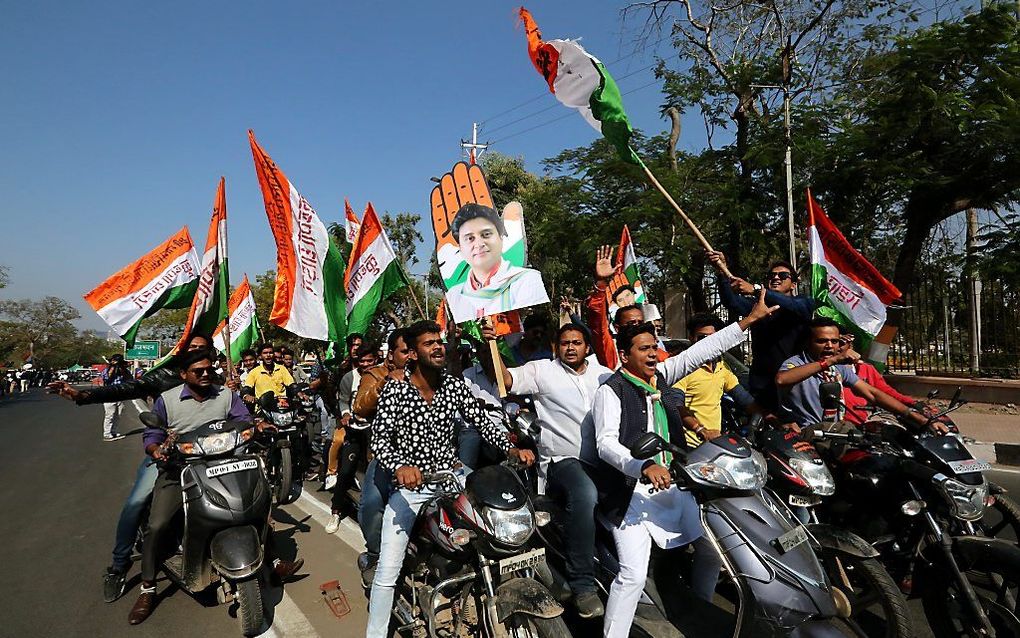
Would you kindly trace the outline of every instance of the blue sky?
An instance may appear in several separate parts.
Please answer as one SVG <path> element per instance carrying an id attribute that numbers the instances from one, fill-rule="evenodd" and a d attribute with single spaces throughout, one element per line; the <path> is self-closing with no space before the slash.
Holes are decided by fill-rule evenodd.
<path id="1" fill-rule="evenodd" d="M 564 114 L 559 105 L 507 128 L 495 128 L 556 103 L 527 59 L 523 32 L 516 24 L 516 4 L 499 2 L 389 3 L 40 2 L 5 2 L 0 33 L 4 98 L 0 103 L 0 178 L 3 182 L 1 263 L 10 267 L 11 285 L 0 293 L 5 298 L 60 296 L 82 309 L 81 327 L 106 329 L 80 295 L 187 224 L 197 245 L 204 243 L 217 177 L 226 175 L 232 280 L 275 267 L 275 254 L 246 139 L 246 129 L 253 128 L 258 139 L 327 223 L 340 218 L 345 195 L 359 213 L 369 198 L 379 211 L 412 211 L 423 215 L 422 234 L 432 242 L 426 215 L 431 176 L 441 174 L 460 158 L 459 139 L 469 135 L 472 121 L 485 121 L 481 138 L 495 140 Z M 581 36 L 586 47 L 606 63 L 628 56 L 610 67 L 625 92 L 650 83 L 654 54 L 673 55 L 665 43 L 633 53 L 641 24 L 632 18 L 624 25 L 617 2 L 558 2 L 528 4 L 546 38 Z M 578 115 L 506 140 L 494 147 L 504 153 L 523 156 L 533 171 L 542 159 L 594 139 L 595 133 Z M 634 126 L 656 132 L 667 126 L 657 113 L 661 97 L 657 84 L 624 96 Z M 533 98 L 539 99 L 498 119 L 491 116 Z"/>

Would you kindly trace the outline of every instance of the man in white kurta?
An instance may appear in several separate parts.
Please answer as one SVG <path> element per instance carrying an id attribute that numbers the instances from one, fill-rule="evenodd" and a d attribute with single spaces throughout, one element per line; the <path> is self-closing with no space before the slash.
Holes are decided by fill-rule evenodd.
<path id="1" fill-rule="evenodd" d="M 612 585 L 605 612 L 604 635 L 608 638 L 627 637 L 644 587 L 652 542 L 665 550 L 690 543 L 701 537 L 702 530 L 697 503 L 689 492 L 671 489 L 669 473 L 661 459 L 636 459 L 622 440 L 636 434 L 632 427 L 625 437 L 620 428 L 624 418 L 622 401 L 611 379 L 597 390 L 592 410 L 599 456 L 609 466 L 620 472 L 619 480 L 647 478 L 648 484 L 636 483 L 621 520 L 612 522 L 612 530 L 621 568 Z M 616 387 L 638 386 L 643 388 L 644 412 L 648 415 L 642 431 L 663 433 L 664 423 L 656 423 L 656 403 L 662 398 L 655 389 L 670 386 L 702 365 L 743 341 L 745 331 L 752 323 L 772 312 L 760 300 L 753 312 L 738 323 L 733 324 L 661 364 L 657 362 L 657 341 L 651 324 L 627 327 L 618 336 L 619 355 L 623 364 Z M 696 561 L 691 586 L 700 598 L 710 600 L 718 570 L 718 562 L 703 554 L 701 561 Z"/>

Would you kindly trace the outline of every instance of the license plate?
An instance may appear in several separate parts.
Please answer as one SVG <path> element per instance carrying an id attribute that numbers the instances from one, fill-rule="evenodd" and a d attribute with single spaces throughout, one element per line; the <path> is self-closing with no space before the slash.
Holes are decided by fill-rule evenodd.
<path id="1" fill-rule="evenodd" d="M 820 497 L 814 496 L 803 496 L 790 494 L 788 498 L 789 504 L 793 506 L 808 507 L 816 505 L 821 501 Z"/>
<path id="2" fill-rule="evenodd" d="M 255 469 L 258 467 L 258 461 L 255 459 L 249 459 L 245 460 L 232 462 L 206 468 L 206 475 L 210 478 L 240 471 Z"/>
<path id="3" fill-rule="evenodd" d="M 987 471 L 992 470 L 992 466 L 988 463 L 977 459 L 966 459 L 968 460 L 952 461 L 948 463 L 951 470 L 957 474 Z"/>
<path id="4" fill-rule="evenodd" d="M 500 560 L 498 563 L 500 575 L 504 575 L 537 565 L 545 561 L 545 548 L 540 548 L 535 550 L 504 559 Z"/>
<path id="5" fill-rule="evenodd" d="M 775 542 L 781 553 L 786 553 L 808 540 L 808 535 L 804 526 L 799 526 L 777 538 Z"/>

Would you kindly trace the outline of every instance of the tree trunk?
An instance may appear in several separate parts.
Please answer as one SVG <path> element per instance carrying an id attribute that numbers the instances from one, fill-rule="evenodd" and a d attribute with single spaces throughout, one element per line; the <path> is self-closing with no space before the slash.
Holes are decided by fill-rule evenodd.
<path id="1" fill-rule="evenodd" d="M 924 206 L 911 201 L 907 205 L 905 216 L 907 221 L 906 230 L 893 273 L 893 283 L 905 296 L 913 287 L 919 258 L 925 242 L 932 228 L 938 222 L 931 221 L 936 218 L 930 215 L 926 216 L 919 210 Z"/>
<path id="2" fill-rule="evenodd" d="M 671 131 L 669 137 L 668 148 L 667 150 L 673 172 L 676 172 L 678 168 L 676 148 L 678 143 L 681 132 L 681 120 L 679 112 L 676 108 L 671 107 L 666 111 L 671 120 Z"/>
<path id="3" fill-rule="evenodd" d="M 733 118 L 736 124 L 736 144 L 737 158 L 740 166 L 739 185 L 739 206 L 735 223 L 731 223 L 728 228 L 726 253 L 731 272 L 735 274 L 743 272 L 744 268 L 742 261 L 742 229 L 746 209 L 752 205 L 753 191 L 753 179 L 752 168 L 747 158 L 749 150 L 749 132 L 750 124 L 748 116 L 749 103 L 754 98 L 749 91 L 739 97 L 739 103 L 733 114 Z"/>

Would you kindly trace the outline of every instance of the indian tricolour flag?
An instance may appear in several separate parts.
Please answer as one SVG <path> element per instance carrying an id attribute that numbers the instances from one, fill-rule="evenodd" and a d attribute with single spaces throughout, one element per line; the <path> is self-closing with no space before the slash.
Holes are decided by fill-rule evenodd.
<path id="1" fill-rule="evenodd" d="M 188 228 L 184 227 L 174 235 L 135 262 L 126 266 L 84 296 L 85 300 L 116 333 L 127 342 L 128 347 L 133 347 L 137 332 L 143 319 L 164 308 L 184 308 L 190 306 L 198 284 L 199 262 Z"/>
<path id="2" fill-rule="evenodd" d="M 529 11 L 521 7 L 520 16 L 525 28 L 528 44 L 528 52 L 533 64 L 546 81 L 550 90 L 562 104 L 578 111 L 584 119 L 612 143 L 623 160 L 640 165 L 641 161 L 629 145 L 632 129 L 624 109 L 620 92 L 614 80 L 599 60 L 585 51 L 575 40 L 553 40 L 546 42 L 541 39 L 541 34 Z"/>
<path id="3" fill-rule="evenodd" d="M 884 362 L 887 349 L 876 342 L 877 349 L 872 347 L 872 342 L 886 322 L 886 307 L 902 296 L 900 291 L 854 248 L 834 225 L 808 191 L 807 196 L 809 221 L 808 232 L 812 270 L 811 275 L 812 295 L 817 304 L 816 314 L 829 317 L 855 334 L 855 350 L 865 354 L 870 360 Z"/>
<path id="4" fill-rule="evenodd" d="M 225 343 L 227 321 L 222 322 L 213 333 L 213 341 L 216 348 L 224 352 L 228 352 L 232 361 L 239 362 L 243 351 L 252 347 L 259 339 L 259 326 L 255 308 L 255 304 L 247 275 L 230 296 L 229 303 L 229 322 L 230 344 L 228 349 Z"/>
<path id="5" fill-rule="evenodd" d="M 197 290 L 192 302 L 184 333 L 174 350 L 176 352 L 185 347 L 192 334 L 210 335 L 227 316 L 227 302 L 229 289 L 227 259 L 226 208 L 225 197 L 225 179 L 221 177 L 217 190 L 198 280 Z"/>
<path id="6" fill-rule="evenodd" d="M 314 210 L 256 141 L 253 132 L 249 130 L 249 140 L 269 222 L 277 246 L 277 276 L 273 307 L 269 318 L 270 322 L 298 336 L 325 341 L 340 341 L 347 335 L 342 283 L 344 279 L 344 262 L 341 254 Z"/>
<path id="7" fill-rule="evenodd" d="M 347 320 L 350 333 L 365 333 L 380 302 L 395 291 L 409 283 L 373 207 L 369 204 L 363 217 L 344 278 L 344 282 L 347 298 Z"/>
<path id="8" fill-rule="evenodd" d="M 353 245 L 356 239 L 360 223 L 348 201 L 345 197 L 345 232 L 347 242 Z"/>

